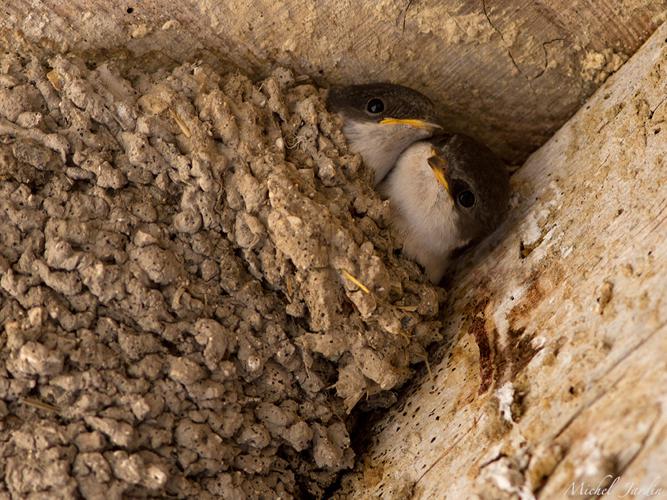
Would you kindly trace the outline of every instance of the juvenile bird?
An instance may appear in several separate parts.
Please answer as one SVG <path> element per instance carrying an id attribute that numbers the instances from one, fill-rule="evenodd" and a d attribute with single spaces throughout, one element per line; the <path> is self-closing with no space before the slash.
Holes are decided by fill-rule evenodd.
<path id="1" fill-rule="evenodd" d="M 403 253 L 419 263 L 425 268 L 428 278 L 434 283 L 438 283 L 444 274 L 453 251 L 492 232 L 499 224 L 508 210 L 509 196 L 509 176 L 502 163 L 489 149 L 466 136 L 458 134 L 450 134 L 415 143 L 401 154 L 394 168 L 378 188 L 381 194 L 390 200 L 393 223 L 403 241 Z"/>
<path id="2" fill-rule="evenodd" d="M 327 104 L 330 111 L 340 114 L 344 121 L 343 131 L 348 141 L 351 150 L 361 155 L 365 164 L 374 171 L 374 181 L 376 185 L 381 182 L 394 165 L 400 154 L 412 143 L 432 136 L 434 132 L 442 128 L 438 123 L 432 102 L 424 95 L 412 89 L 398 85 L 386 83 L 376 83 L 332 88 L 328 94 Z"/>

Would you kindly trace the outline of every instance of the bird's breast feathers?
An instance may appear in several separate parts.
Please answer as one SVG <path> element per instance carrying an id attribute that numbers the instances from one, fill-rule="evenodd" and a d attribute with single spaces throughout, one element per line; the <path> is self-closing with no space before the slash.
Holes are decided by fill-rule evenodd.
<path id="1" fill-rule="evenodd" d="M 381 187 L 381 191 L 391 200 L 394 222 L 398 229 L 406 238 L 406 242 L 410 242 L 409 247 L 420 246 L 432 253 L 445 254 L 466 243 L 461 238 L 457 223 L 459 216 L 455 209 L 453 200 L 437 181 L 426 160 L 431 154 L 431 146 L 428 142 L 414 145 L 401 156 L 394 170 Z"/>

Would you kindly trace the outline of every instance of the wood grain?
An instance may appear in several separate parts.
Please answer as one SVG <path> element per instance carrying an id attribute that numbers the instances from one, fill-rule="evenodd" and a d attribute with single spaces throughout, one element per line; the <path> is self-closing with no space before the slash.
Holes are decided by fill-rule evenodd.
<path id="1" fill-rule="evenodd" d="M 565 498 L 573 487 L 604 486 L 618 476 L 613 495 L 622 495 L 630 486 L 660 488 L 667 494 L 667 456 L 665 452 L 667 385 L 667 169 L 667 26 L 662 26 L 644 47 L 597 91 L 581 110 L 529 159 L 513 178 L 517 194 L 511 219 L 484 248 L 468 258 L 453 280 L 448 336 L 452 345 L 440 354 L 443 358 L 400 405 L 374 427 L 372 443 L 357 471 L 344 479 L 341 498 Z"/>
<path id="2" fill-rule="evenodd" d="M 600 83 L 640 46 L 666 16 L 667 0 L 443 0 L 380 0 L 375 2 L 291 0 L 279 2 L 268 0 L 222 2 L 215 0 L 150 0 L 119 2 L 104 0 L 42 1 L 4 0 L 0 29 L 6 32 L 21 31 L 28 39 L 59 48 L 93 54 L 100 50 L 118 50 L 180 61 L 196 57 L 229 59 L 245 70 L 259 75 L 278 63 L 314 77 L 321 83 L 362 82 L 374 80 L 388 80 L 410 85 L 428 94 L 438 103 L 450 126 L 481 138 L 512 163 L 521 162 L 571 116 Z"/>

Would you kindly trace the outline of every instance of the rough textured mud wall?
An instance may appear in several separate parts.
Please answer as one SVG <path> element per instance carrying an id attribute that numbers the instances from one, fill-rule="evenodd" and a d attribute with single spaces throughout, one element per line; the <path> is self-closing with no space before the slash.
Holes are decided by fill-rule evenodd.
<path id="1" fill-rule="evenodd" d="M 514 175 L 517 202 L 506 225 L 496 234 L 500 244 L 495 248 L 481 248 L 454 278 L 444 337 L 456 339 L 439 364 L 432 364 L 433 379 L 427 379 L 376 426 L 368 453 L 359 460 L 358 472 L 346 478 L 340 498 L 439 498 L 446 492 L 448 498 L 521 499 L 560 499 L 569 497 L 662 498 L 667 492 L 667 285 L 667 25 L 663 25 L 643 48 L 609 79 L 574 117 Z"/>
<path id="2" fill-rule="evenodd" d="M 484 140 L 508 160 L 518 163 L 541 144 L 574 113 L 599 84 L 625 61 L 665 18 L 667 0 L 384 0 L 374 1 L 250 0 L 230 1 L 208 0 L 148 0 L 119 2 L 107 0 L 40 1 L 4 0 L 0 26 L 10 33 L 19 28 L 28 39 L 63 50 L 86 52 L 87 56 L 101 49 L 151 54 L 164 60 L 191 61 L 197 52 L 211 60 L 220 57 L 231 60 L 247 72 L 264 74 L 276 62 L 330 82 L 365 82 L 371 80 L 390 80 L 406 84 L 428 93 L 448 114 L 448 122 Z"/>
<path id="3" fill-rule="evenodd" d="M 391 80 L 415 86 L 435 99 L 454 125 L 473 132 L 511 160 L 521 160 L 563 123 L 600 84 L 628 58 L 665 16 L 665 0 L 373 2 L 231 2 L 142 0 L 125 4 L 101 0 L 45 1 L 6 0 L 2 5 L 0 32 L 3 49 L 23 48 L 23 56 L 4 55 L 0 63 L 0 431 L 1 495 L 106 498 L 150 493 L 235 498 L 259 495 L 321 493 L 338 471 L 352 465 L 348 410 L 387 406 L 441 329 L 442 291 L 424 284 L 414 265 L 399 260 L 385 226 L 387 208 L 368 190 L 357 158 L 347 154 L 336 123 L 323 111 L 320 91 L 274 65 L 285 64 L 324 82 Z M 664 373 L 664 195 L 664 28 L 643 53 L 517 174 L 517 206 L 498 250 L 483 249 L 455 281 L 446 336 L 456 343 L 429 381 L 375 429 L 373 446 L 341 493 L 436 496 L 447 490 L 453 495 L 560 497 L 573 479 L 586 486 L 614 473 L 641 485 L 665 470 Z M 50 59 L 29 50 L 34 45 L 80 56 Z M 225 62 L 266 79 L 254 85 Z"/>
<path id="4" fill-rule="evenodd" d="M 217 73 L 204 65 L 186 64 L 148 74 L 131 62 L 87 65 L 81 59 L 7 53 L 0 57 L 0 416 L 0 490 L 17 498 L 39 493 L 48 498 L 113 498 L 150 493 L 226 498 L 320 494 L 340 470 L 352 466 L 354 456 L 348 435 L 349 413 L 355 406 L 384 407 L 395 401 L 391 391 L 409 379 L 412 364 L 425 360 L 424 346 L 439 338 L 441 291 L 424 282 L 417 265 L 401 260 L 386 228 L 387 205 L 374 196 L 358 157 L 348 154 L 338 124 L 324 109 L 321 91 L 280 69 L 256 85 L 238 72 Z"/>

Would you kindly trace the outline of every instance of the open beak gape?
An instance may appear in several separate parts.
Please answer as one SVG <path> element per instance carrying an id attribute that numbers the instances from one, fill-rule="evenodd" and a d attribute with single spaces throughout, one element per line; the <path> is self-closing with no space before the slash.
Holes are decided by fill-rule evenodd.
<path id="1" fill-rule="evenodd" d="M 431 130 L 441 129 L 442 127 L 437 124 L 423 120 L 417 119 L 409 119 L 387 118 L 383 118 L 379 123 L 383 125 L 403 125 L 410 126 L 416 128 Z"/>

